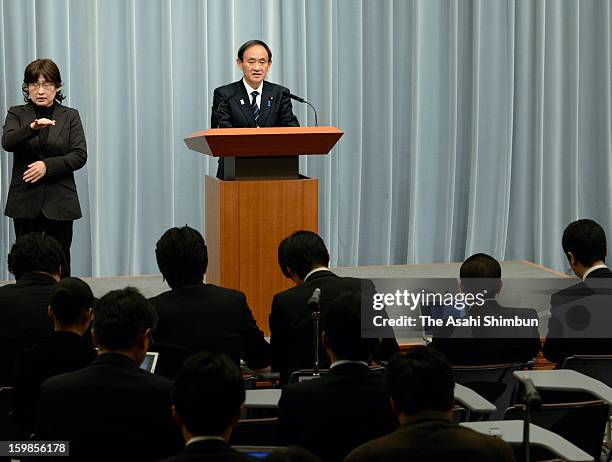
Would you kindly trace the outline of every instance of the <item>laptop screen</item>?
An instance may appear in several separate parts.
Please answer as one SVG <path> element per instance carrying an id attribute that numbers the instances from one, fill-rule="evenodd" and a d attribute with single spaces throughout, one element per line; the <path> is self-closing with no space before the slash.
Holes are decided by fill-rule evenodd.
<path id="1" fill-rule="evenodd" d="M 158 352 L 147 352 L 145 357 L 143 361 L 140 366 L 140 368 L 147 371 L 154 374 L 156 366 L 158 358 Z"/>

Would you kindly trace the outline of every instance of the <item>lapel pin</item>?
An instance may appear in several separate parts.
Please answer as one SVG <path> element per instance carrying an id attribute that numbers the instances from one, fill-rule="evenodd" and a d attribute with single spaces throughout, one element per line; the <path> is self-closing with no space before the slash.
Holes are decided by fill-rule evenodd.
<path id="1" fill-rule="evenodd" d="M 243 99 L 240 100 L 241 105 L 244 105 L 245 104 Z"/>

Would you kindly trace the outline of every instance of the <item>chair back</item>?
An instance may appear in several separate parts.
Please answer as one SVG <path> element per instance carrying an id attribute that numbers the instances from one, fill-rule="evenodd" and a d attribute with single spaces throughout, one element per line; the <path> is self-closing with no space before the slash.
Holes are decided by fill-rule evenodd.
<path id="1" fill-rule="evenodd" d="M 469 366 L 453 366 L 456 382 L 473 390 L 492 403 L 496 406 L 498 410 L 490 415 L 490 419 L 494 420 L 502 417 L 504 409 L 508 408 L 513 402 L 515 388 L 517 383 L 513 376 L 513 372 L 523 369 L 526 366 L 522 363 L 508 363 L 504 364 Z"/>
<path id="2" fill-rule="evenodd" d="M 278 418 L 274 417 L 271 418 L 245 419 L 240 419 L 234 428 L 229 443 L 233 446 L 275 446 L 277 442 Z"/>
<path id="3" fill-rule="evenodd" d="M 563 362 L 560 369 L 570 369 L 576 371 L 600 381 L 612 387 L 612 355 L 577 355 L 566 358 Z"/>
<path id="4" fill-rule="evenodd" d="M 291 373 L 288 383 L 290 384 L 318 378 L 317 376 L 313 376 L 314 369 L 301 369 Z M 319 375 L 324 375 L 330 371 L 327 369 L 319 370 Z"/>
<path id="5" fill-rule="evenodd" d="M 609 405 L 601 400 L 567 403 L 543 404 L 540 409 L 531 410 L 531 422 L 561 436 L 576 446 L 588 453 L 597 461 L 601 458 L 603 436 L 608 418 Z M 520 420 L 524 419 L 525 405 L 516 405 L 507 409 L 504 415 L 504 420 Z"/>
<path id="6" fill-rule="evenodd" d="M 0 387 L 0 441 L 22 441 L 27 439 L 28 433 L 17 421 L 13 413 L 13 401 L 15 390 L 13 387 Z"/>

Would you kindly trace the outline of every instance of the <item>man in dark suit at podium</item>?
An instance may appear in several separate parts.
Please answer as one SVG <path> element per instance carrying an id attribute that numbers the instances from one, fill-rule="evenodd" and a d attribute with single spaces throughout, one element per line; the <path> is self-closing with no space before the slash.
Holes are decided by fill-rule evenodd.
<path id="1" fill-rule="evenodd" d="M 591 355 L 612 355 L 612 337 L 604 338 L 588 338 L 588 330 L 594 331 L 596 326 L 587 325 L 581 329 L 587 334 L 582 338 L 564 338 L 567 328 L 571 328 L 573 322 L 581 324 L 581 320 L 596 319 L 597 312 L 607 318 L 612 306 L 612 272 L 606 265 L 607 248 L 605 232 L 599 224 L 589 219 L 582 219 L 570 223 L 564 231 L 562 239 L 563 250 L 573 271 L 582 281 L 557 292 L 551 296 L 551 315 L 548 334 L 543 347 L 543 354 L 549 361 L 561 363 L 567 357 L 578 354 Z M 592 296 L 605 296 L 593 304 L 588 304 L 587 299 Z M 580 305 L 588 305 L 590 312 L 585 312 L 586 307 Z"/>
<path id="2" fill-rule="evenodd" d="M 293 113 L 291 99 L 286 95 L 291 92 L 285 87 L 265 81 L 266 76 L 272 64 L 272 52 L 265 42 L 258 40 L 250 40 L 240 47 L 237 54 L 237 64 L 245 76 L 240 80 L 215 89 L 211 114 L 211 128 L 243 128 L 293 126 L 299 126 L 299 122 Z M 224 166 L 224 159 L 220 157 L 217 178 L 223 178 Z"/>
<path id="3" fill-rule="evenodd" d="M 286 383 L 292 371 L 313 367 L 314 347 L 312 316 L 308 301 L 316 288 L 320 288 L 320 329 L 324 330 L 328 308 L 340 294 L 348 290 L 357 291 L 370 300 L 376 289 L 370 280 L 338 276 L 329 270 L 329 253 L 321 237 L 310 231 L 297 231 L 283 240 L 279 245 L 278 258 L 281 270 L 286 277 L 291 279 L 298 285 L 274 296 L 269 321 L 271 334 L 272 360 L 272 369 L 281 373 L 281 381 Z M 394 338 L 383 338 L 380 347 L 374 354 L 373 360 L 386 360 L 400 348 Z M 322 369 L 328 367 L 329 363 L 321 344 L 319 354 Z M 391 330 L 388 336 L 394 336 Z"/>

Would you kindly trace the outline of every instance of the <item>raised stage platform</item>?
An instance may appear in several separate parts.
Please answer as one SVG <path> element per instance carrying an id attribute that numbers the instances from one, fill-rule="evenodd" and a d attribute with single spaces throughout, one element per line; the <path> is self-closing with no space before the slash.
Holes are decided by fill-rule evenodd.
<path id="1" fill-rule="evenodd" d="M 550 279 L 567 278 L 563 274 L 525 260 L 501 261 L 503 283 L 507 287 L 515 281 L 523 286 L 527 285 L 524 295 L 517 304 L 517 299 L 513 298 L 511 306 L 531 307 L 536 309 L 540 316 L 540 335 L 545 337 L 549 314 L 550 291 L 539 290 L 541 283 L 537 282 L 543 278 Z M 341 267 L 332 267 L 332 271 L 342 276 L 376 279 L 388 279 L 458 278 L 461 262 L 455 263 L 443 263 L 404 265 Z M 148 298 L 170 289 L 160 275 L 140 275 L 138 276 L 92 277 L 83 277 L 91 286 L 96 297 L 100 297 L 110 290 L 121 288 L 130 285 L 138 288 Z M 402 333 L 397 336 L 400 344 L 410 344 L 422 342 L 422 337 L 419 331 L 409 334 Z M 257 320 L 261 328 L 267 332 L 267 320 Z M 504 306 L 504 296 L 503 291 L 499 298 L 499 302 Z M 0 285 L 12 282 L 4 281 Z"/>

